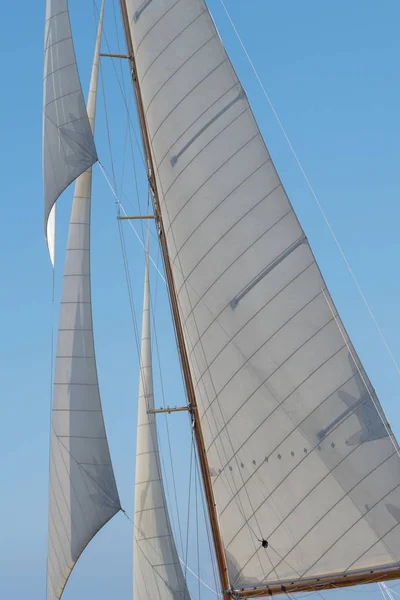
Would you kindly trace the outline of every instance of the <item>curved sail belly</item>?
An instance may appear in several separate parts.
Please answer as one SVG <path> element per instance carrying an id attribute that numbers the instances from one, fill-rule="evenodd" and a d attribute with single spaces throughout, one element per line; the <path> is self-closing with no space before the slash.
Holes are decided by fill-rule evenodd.
<path id="1" fill-rule="evenodd" d="M 55 366 L 50 457 L 49 525 L 48 534 L 48 600 L 59 600 L 73 567 L 86 546 L 103 525 L 121 509 L 112 466 L 103 418 L 97 374 L 93 332 L 90 275 L 90 224 L 92 172 L 90 168 L 77 178 L 75 189 L 66 255 L 59 319 L 58 337 Z M 91 81 L 88 106 L 93 128 L 94 121 L 101 34 L 104 4 L 103 3 Z"/>
<path id="2" fill-rule="evenodd" d="M 400 557 L 400 464 L 398 449 L 369 380 L 344 329 L 302 229 L 288 199 L 253 116 L 245 94 L 232 67 L 203 0 L 128 0 L 129 19 L 166 234 L 186 343 L 209 462 L 231 582 L 235 588 L 265 586 L 273 582 L 348 573 L 398 564 Z"/>
<path id="3" fill-rule="evenodd" d="M 45 205 L 44 215 L 45 233 L 51 259 L 54 266 L 55 220 L 55 203 L 63 191 L 81 174 L 96 162 L 97 155 L 80 82 L 72 38 L 67 0 L 47 0 L 46 7 L 45 45 L 43 101 L 43 170 Z"/>

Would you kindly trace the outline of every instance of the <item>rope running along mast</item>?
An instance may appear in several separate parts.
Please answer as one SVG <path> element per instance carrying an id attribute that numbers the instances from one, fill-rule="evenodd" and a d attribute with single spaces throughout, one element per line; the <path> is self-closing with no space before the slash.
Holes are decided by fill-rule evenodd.
<path id="1" fill-rule="evenodd" d="M 230 599 L 229 582 L 227 567 L 221 537 L 209 470 L 201 424 L 198 418 L 197 403 L 189 365 L 174 283 L 160 207 L 159 196 L 155 177 L 149 137 L 146 124 L 140 87 L 136 74 L 136 66 L 127 8 L 125 0 L 120 0 L 121 9 L 135 94 L 144 149 L 147 162 L 148 178 L 154 201 L 155 217 L 158 227 L 159 236 L 174 322 L 175 330 L 188 401 L 189 409 L 192 414 L 194 432 L 208 510 L 221 585 L 224 600 Z"/>

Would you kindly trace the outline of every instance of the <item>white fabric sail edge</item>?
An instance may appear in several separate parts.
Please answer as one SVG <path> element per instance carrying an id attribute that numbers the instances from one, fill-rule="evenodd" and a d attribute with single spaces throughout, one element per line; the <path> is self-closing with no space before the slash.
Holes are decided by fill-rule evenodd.
<path id="1" fill-rule="evenodd" d="M 148 239 L 147 241 L 144 292 L 138 412 L 135 490 L 134 541 L 134 600 L 146 600 L 150 598 L 162 598 L 162 600 L 189 600 L 189 595 L 173 537 L 165 495 L 160 460 L 155 415 L 147 412 L 154 409 L 150 327 L 150 296 Z"/>
<path id="2" fill-rule="evenodd" d="M 375 393 L 340 320 L 310 248 L 284 190 L 251 111 L 249 103 L 218 36 L 204 0 L 127 0 L 131 33 L 173 273 L 211 473 L 232 587 L 264 587 L 269 584 L 397 566 L 400 560 L 400 462 L 397 447 Z"/>
<path id="3" fill-rule="evenodd" d="M 76 180 L 69 233 L 60 310 L 53 399 L 50 466 L 49 517 L 48 546 L 48 600 L 59 600 L 72 570 L 84 548 L 105 523 L 121 509 L 114 476 L 103 419 L 96 368 L 93 333 L 90 280 L 90 233 L 91 167 Z M 94 125 L 96 95 L 104 5 L 103 1 L 88 103 L 91 118 Z"/>
<path id="4" fill-rule="evenodd" d="M 47 0 L 46 11 L 44 62 L 43 111 L 43 170 L 44 192 L 44 229 L 50 256 L 54 267 L 55 221 L 55 212 L 49 217 L 57 199 L 61 194 L 76 178 L 97 161 L 97 154 L 84 100 L 77 67 L 71 31 L 68 7 L 68 0 Z"/>

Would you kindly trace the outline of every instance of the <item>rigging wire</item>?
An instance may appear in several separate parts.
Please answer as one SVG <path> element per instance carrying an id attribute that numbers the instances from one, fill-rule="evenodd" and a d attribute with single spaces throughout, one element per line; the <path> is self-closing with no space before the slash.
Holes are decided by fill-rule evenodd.
<path id="1" fill-rule="evenodd" d="M 125 273 L 127 281 L 129 298 L 131 309 L 132 319 L 134 323 L 135 335 L 139 359 L 140 361 L 139 339 L 137 323 L 129 272 L 127 252 L 122 225 L 120 219 L 118 222 Z M 111 183 L 105 171 L 105 168 L 99 163 L 102 172 L 113 194 L 116 203 L 117 211 L 117 217 L 120 213 L 121 205 L 118 198 L 118 194 L 116 190 L 115 182 L 116 178 L 114 164 L 112 154 L 111 139 L 109 129 L 109 125 L 107 113 L 107 106 L 105 98 L 104 81 L 102 78 L 103 94 L 105 103 L 106 121 L 110 155 L 112 167 L 112 177 L 114 181 L 114 187 Z M 174 484 L 175 498 L 177 503 L 177 497 L 175 480 L 175 476 L 173 468 L 172 455 L 170 455 Z M 189 537 L 187 532 L 186 555 L 186 562 L 187 564 L 188 542 Z M 137 237 L 142 246 L 145 246 L 136 231 L 135 232 Z M 169 430 L 168 432 L 168 440 L 171 453 Z M 191 455 L 191 460 L 190 473 L 192 470 L 192 452 Z M 187 526 L 189 531 L 190 523 L 188 518 Z M 157 265 L 152 261 L 158 272 L 159 272 Z M 190 511 L 190 496 L 189 503 L 188 511 Z M 177 506 L 178 520 L 179 518 L 179 511 Z M 185 568 L 185 581 L 186 579 L 186 566 Z M 162 463 L 162 455 L 160 457 Z M 191 475 L 189 479 L 191 483 Z M 155 433 L 158 438 L 157 432 Z M 160 471 L 160 477 L 162 476 Z M 157 588 L 158 584 L 156 580 Z M 152 547 L 155 552 L 156 550 Z M 163 470 L 165 471 L 165 466 Z M 126 512 L 124 512 L 127 517 Z"/>
<path id="2" fill-rule="evenodd" d="M 52 275 L 51 294 L 52 298 L 51 302 L 52 306 L 51 311 L 51 317 L 50 356 L 49 399 L 49 450 L 51 450 L 52 420 L 53 390 L 54 355 L 55 322 L 55 263 L 52 269 Z M 46 581 L 45 585 L 46 593 L 46 599 L 48 595 L 48 561 L 46 561 Z M 49 451 L 48 477 L 50 483 L 51 455 L 51 451 Z M 48 512 L 50 509 L 50 503 L 48 498 Z"/>
<path id="3" fill-rule="evenodd" d="M 225 4 L 224 0 L 220 0 L 220 2 L 253 72 L 280 128 L 295 160 L 314 199 L 340 253 L 360 295 L 365 305 L 387 351 L 396 370 L 398 375 L 400 375 L 400 368 L 386 339 L 365 296 L 353 270 L 337 237 L 312 185 L 283 125 L 260 77 L 248 52 Z"/>
<path id="4" fill-rule="evenodd" d="M 187 517 L 186 536 L 186 545 L 185 558 L 186 564 L 188 561 L 188 551 L 189 543 L 190 521 L 191 495 L 192 483 L 192 475 L 193 455 L 194 451 L 193 440 L 193 431 L 192 434 L 192 438 L 190 458 L 189 479 L 188 505 Z M 184 578 L 187 583 L 187 571 L 185 567 Z"/>

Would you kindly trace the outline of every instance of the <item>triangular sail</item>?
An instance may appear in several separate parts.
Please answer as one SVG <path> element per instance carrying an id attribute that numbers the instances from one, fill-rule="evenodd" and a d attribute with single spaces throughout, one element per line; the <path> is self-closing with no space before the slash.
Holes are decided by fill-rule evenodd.
<path id="1" fill-rule="evenodd" d="M 135 491 L 134 538 L 134 600 L 146 600 L 154 598 L 165 600 L 190 600 L 172 533 L 165 495 L 160 462 L 155 415 L 148 412 L 154 409 L 150 329 L 150 294 L 148 248 L 147 246 L 144 291 L 141 356 L 138 413 Z"/>
<path id="2" fill-rule="evenodd" d="M 113 471 L 104 424 L 99 391 L 95 357 L 92 318 L 90 272 L 90 214 L 92 173 L 90 168 L 79 177 L 76 183 L 68 240 L 59 321 L 52 416 L 50 472 L 48 555 L 48 600 L 59 600 L 72 569 L 87 544 L 105 523 L 121 509 Z M 102 8 L 89 96 L 88 107 L 93 125 L 94 117 L 103 12 Z"/>
<path id="3" fill-rule="evenodd" d="M 45 232 L 51 259 L 54 265 L 55 207 L 55 202 L 62 192 L 82 173 L 97 161 L 97 155 L 86 109 L 77 67 L 71 32 L 68 7 L 68 0 L 47 0 L 46 9 L 44 77 L 43 100 L 43 170 L 45 203 L 44 220 Z"/>
<path id="4" fill-rule="evenodd" d="M 398 450 L 375 393 L 338 316 L 306 238 L 287 197 L 251 111 L 246 95 L 226 54 L 204 0 L 127 0 L 131 35 L 167 242 L 189 361 L 198 404 L 231 583 L 234 588 L 256 588 L 331 577 L 332 584 L 341 577 L 341 585 L 355 573 L 365 574 L 365 582 L 377 569 L 396 569 L 400 559 L 400 463 Z"/>

